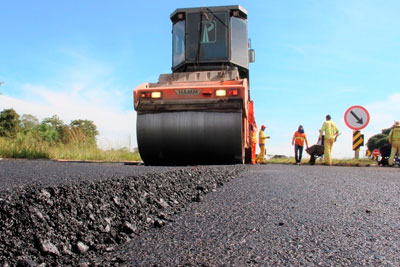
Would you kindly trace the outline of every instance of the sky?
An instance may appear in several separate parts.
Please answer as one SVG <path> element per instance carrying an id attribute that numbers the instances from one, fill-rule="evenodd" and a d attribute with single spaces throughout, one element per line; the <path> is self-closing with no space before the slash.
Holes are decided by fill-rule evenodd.
<path id="1" fill-rule="evenodd" d="M 186 0 L 154 1 L 107 1 L 103 0 L 73 1 L 20 1 L 2 0 L 0 10 L 0 104 L 0 110 L 14 108 L 18 114 L 32 114 L 40 120 L 57 114 L 66 124 L 75 119 L 91 119 L 97 126 L 100 133 L 98 143 L 102 148 L 136 147 L 136 114 L 133 108 L 133 89 L 144 82 L 157 82 L 159 74 L 171 72 L 171 32 L 172 26 L 169 16 L 177 8 L 241 4 L 248 12 L 248 24 L 252 47 L 256 52 L 256 61 L 250 65 L 250 84 L 251 96 L 255 103 L 255 114 L 257 123 L 267 125 L 266 134 L 270 136 L 266 146 L 268 154 L 293 156 L 292 137 L 300 124 L 304 126 L 310 145 L 315 144 L 321 127 L 326 115 L 330 114 L 342 133 L 333 148 L 333 158 L 350 158 L 354 156 L 352 149 L 352 130 L 347 127 L 344 121 L 344 113 L 351 106 L 360 105 L 366 108 L 370 115 L 370 122 L 362 132 L 366 139 L 393 125 L 394 121 L 400 119 L 400 19 L 398 15 L 400 0 L 289 0 L 285 1 L 267 0 L 258 1 L 252 0 L 236 2 L 211 0 L 205 1 Z"/>

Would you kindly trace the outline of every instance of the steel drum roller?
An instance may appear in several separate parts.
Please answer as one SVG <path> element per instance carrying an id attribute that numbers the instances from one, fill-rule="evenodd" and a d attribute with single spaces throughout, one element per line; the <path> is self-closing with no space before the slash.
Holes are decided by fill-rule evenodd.
<path id="1" fill-rule="evenodd" d="M 194 163 L 197 164 L 223 164 L 242 163 L 242 112 L 204 112 L 186 111 L 184 112 L 172 112 L 158 113 L 138 114 L 137 119 L 137 136 L 139 152 L 146 165 L 182 165 Z"/>

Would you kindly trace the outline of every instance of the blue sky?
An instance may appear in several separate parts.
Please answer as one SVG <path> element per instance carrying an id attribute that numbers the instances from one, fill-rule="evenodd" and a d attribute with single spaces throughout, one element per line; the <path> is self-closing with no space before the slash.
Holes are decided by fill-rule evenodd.
<path id="1" fill-rule="evenodd" d="M 0 81 L 5 82 L 0 87 L 0 110 L 13 107 L 20 114 L 32 114 L 42 119 L 56 114 L 67 123 L 74 119 L 89 119 L 94 121 L 100 130 L 99 144 L 104 147 L 126 146 L 128 138 L 132 137 L 132 146 L 136 146 L 135 115 L 132 104 L 132 90 L 142 82 L 156 82 L 160 73 L 170 73 L 171 61 L 171 24 L 169 16 L 176 8 L 240 4 L 248 11 L 249 31 L 253 47 L 256 51 L 256 62 L 251 65 L 250 73 L 252 98 L 255 102 L 257 124 L 267 124 L 267 134 L 271 136 L 266 153 L 292 155 L 291 137 L 299 124 L 303 125 L 312 145 L 315 141 L 326 114 L 330 114 L 341 130 L 342 135 L 334 146 L 333 155 L 337 157 L 352 157 L 351 142 L 352 131 L 345 126 L 343 115 L 347 108 L 354 105 L 361 105 L 369 110 L 371 117 L 370 124 L 362 131 L 367 138 L 400 119 L 400 20 L 398 16 L 400 1 L 357 0 L 249 1 L 234 2 L 228 1 L 68 1 L 15 1 L 3 0 L 0 10 Z"/>

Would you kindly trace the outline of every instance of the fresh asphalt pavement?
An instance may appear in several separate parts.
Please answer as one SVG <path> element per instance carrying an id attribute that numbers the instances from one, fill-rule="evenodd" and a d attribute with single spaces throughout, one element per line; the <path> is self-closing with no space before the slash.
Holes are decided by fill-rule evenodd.
<path id="1" fill-rule="evenodd" d="M 215 192 L 205 195 L 200 202 L 191 203 L 186 210 L 173 217 L 173 221 L 159 229 L 154 228 L 142 234 L 115 252 L 129 266 L 315 266 L 400 266 L 400 168 L 364 167 L 345 167 L 277 165 L 248 166 L 241 177 L 226 184 Z"/>
<path id="2" fill-rule="evenodd" d="M 36 185 L 41 185 L 64 184 L 75 183 L 81 181 L 99 181 L 114 178 L 138 175 L 146 173 L 156 173 L 169 171 L 174 169 L 174 167 L 156 167 L 134 166 L 121 163 L 95 163 L 67 161 L 41 160 L 13 159 L 0 160 L 0 189 L 17 186 Z"/>

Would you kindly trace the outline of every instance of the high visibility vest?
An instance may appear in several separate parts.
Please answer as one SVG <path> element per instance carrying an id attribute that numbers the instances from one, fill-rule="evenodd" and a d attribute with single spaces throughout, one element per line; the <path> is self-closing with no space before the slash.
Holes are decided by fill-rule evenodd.
<path id="1" fill-rule="evenodd" d="M 400 126 L 397 126 L 393 127 L 389 134 L 389 141 L 393 142 L 394 141 L 400 141 Z"/>
<path id="2" fill-rule="evenodd" d="M 262 145 L 260 144 L 264 144 L 266 143 L 266 139 L 265 134 L 263 130 L 260 130 L 259 135 L 259 144 Z"/>
<path id="3" fill-rule="evenodd" d="M 322 136 L 324 131 L 325 133 L 325 139 L 331 139 L 335 138 L 335 133 L 339 133 L 339 132 L 338 128 L 335 123 L 329 120 L 330 121 L 325 121 L 322 126 L 320 132 Z"/>
<path id="4" fill-rule="evenodd" d="M 307 137 L 306 139 L 306 134 L 304 133 L 299 133 L 297 130 L 294 134 L 292 141 L 293 143 L 294 141 L 296 145 L 300 146 L 304 146 L 304 142 L 305 140 L 308 147 Z"/>

